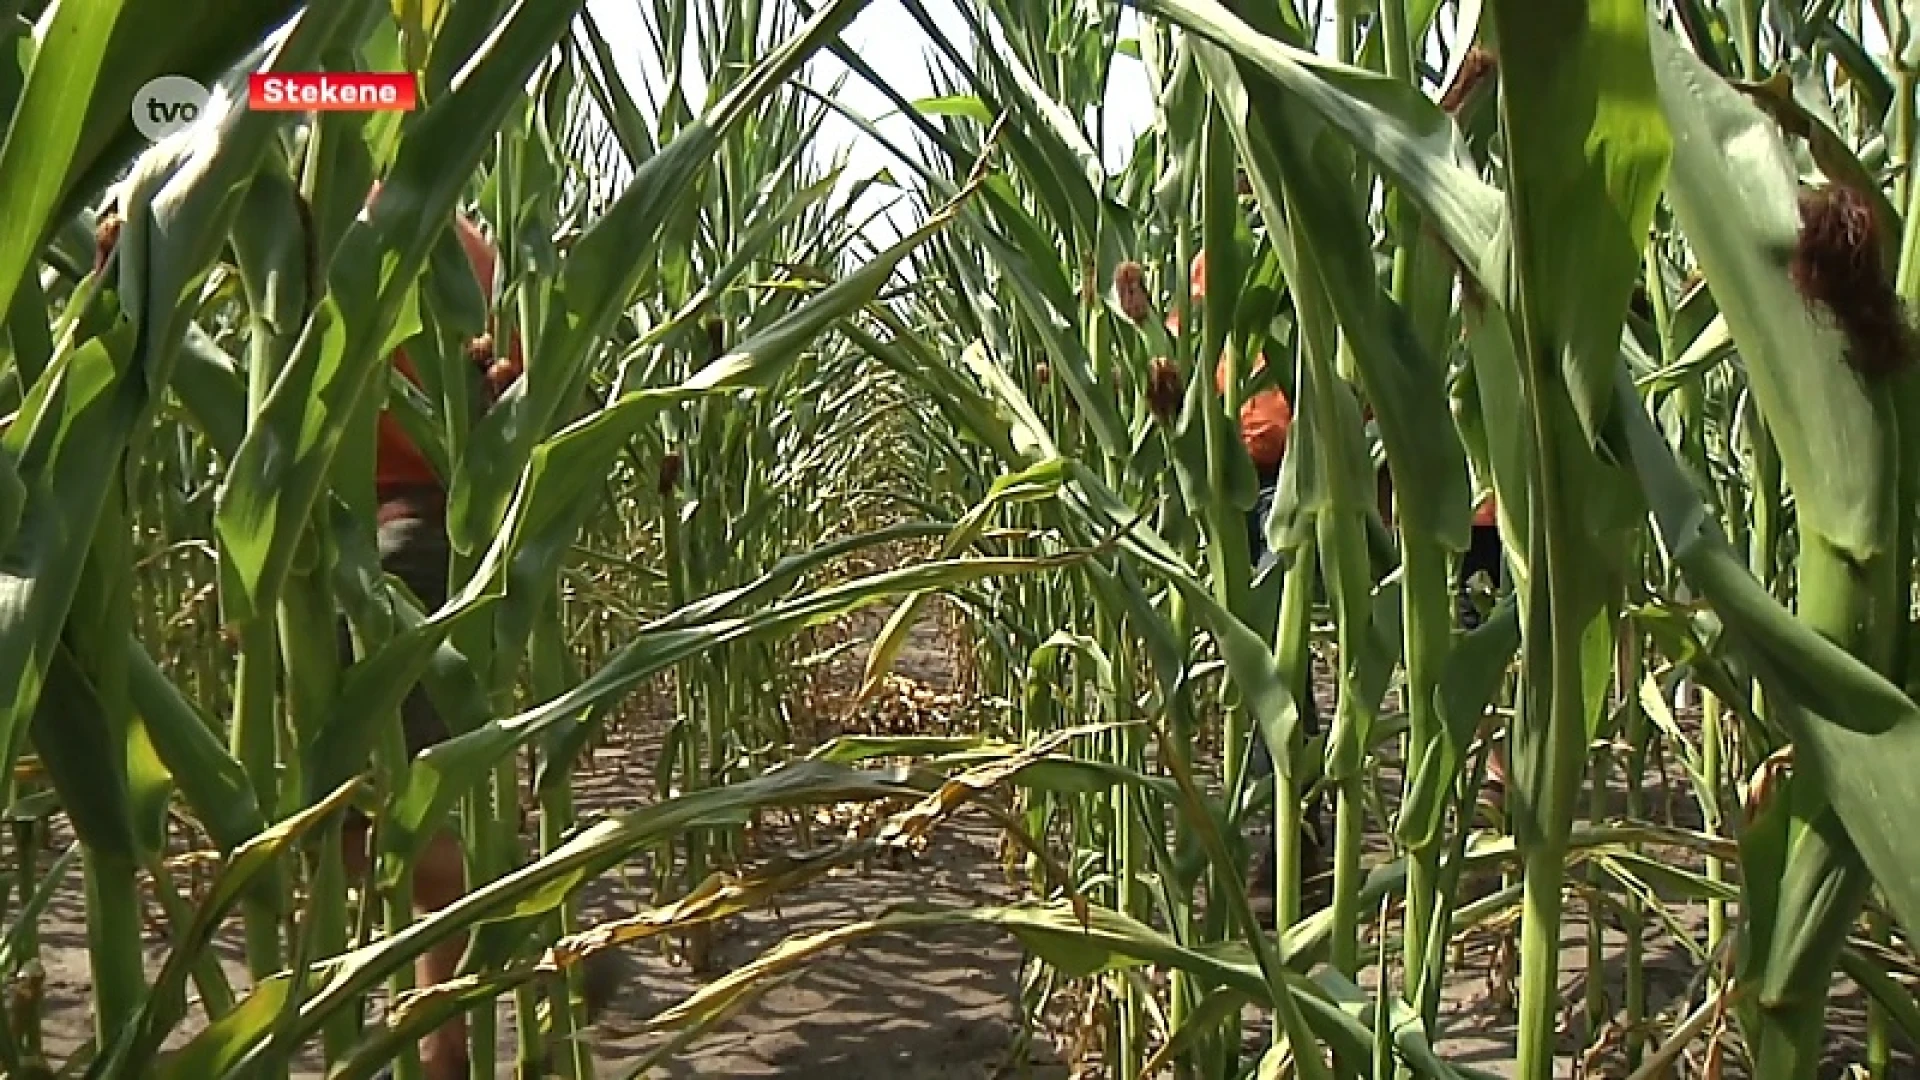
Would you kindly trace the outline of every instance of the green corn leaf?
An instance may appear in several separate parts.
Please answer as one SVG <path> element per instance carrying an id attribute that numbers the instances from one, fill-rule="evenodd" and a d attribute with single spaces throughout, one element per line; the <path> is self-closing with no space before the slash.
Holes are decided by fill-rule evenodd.
<path id="1" fill-rule="evenodd" d="M 20 526 L 0 567 L 0 684 L 13 688 L 0 712 L 0 735 L 16 748 L 18 724 L 33 713 L 84 570 L 110 484 L 120 475 L 115 446 L 124 447 L 142 402 L 127 377 L 134 331 L 123 326 L 60 357 L 36 384 L 25 405 L 0 440 L 0 449 L 15 458 L 28 491 Z"/>
<path id="2" fill-rule="evenodd" d="M 184 800 L 223 852 L 232 850 L 264 829 L 264 821 L 252 787 L 243 770 L 218 737 L 210 720 L 170 681 L 137 638 L 127 638 L 130 700 L 144 721 L 147 736 L 180 790 Z"/>
<path id="3" fill-rule="evenodd" d="M 1144 0 L 1141 9 L 1175 22 L 1260 69 L 1345 138 L 1413 199 L 1469 272 L 1479 277 L 1496 270 L 1487 251 L 1504 215 L 1500 195 L 1473 171 L 1457 129 L 1436 104 L 1413 86 L 1381 74 L 1342 65 L 1260 34 L 1215 0 Z"/>
<path id="4" fill-rule="evenodd" d="M 699 624 L 647 628 L 585 681 L 559 697 L 427 749 L 416 759 L 390 817 L 388 837 L 397 852 L 407 852 L 429 834 L 461 794 L 520 746 L 559 723 L 624 693 L 641 681 L 688 658 L 736 642 L 784 636 L 898 596 L 926 590 L 950 588 L 987 577 L 1040 572 L 1078 563 L 1084 556 L 1074 553 L 1046 558 L 979 558 L 930 562 L 855 579 L 746 616 L 719 618 Z"/>
<path id="5" fill-rule="evenodd" d="M 1404 311 L 1384 293 L 1370 261 L 1371 242 L 1354 195 L 1336 171 L 1341 165 L 1302 103 L 1277 93 L 1271 82 L 1250 82 L 1223 51 L 1200 48 L 1201 65 L 1231 127 L 1258 195 L 1276 218 L 1284 212 L 1297 236 L 1294 245 L 1303 254 L 1288 271 L 1312 284 L 1304 291 L 1323 294 L 1328 313 L 1336 318 L 1379 422 L 1394 475 L 1401 528 L 1456 551 L 1465 549 L 1469 513 L 1464 456 L 1447 420 L 1443 368 L 1437 358 L 1424 355 Z M 1351 482 L 1341 485 L 1360 509 L 1373 505 L 1371 478 L 1346 456 L 1321 463 L 1323 468 L 1344 468 Z M 1348 423 L 1329 417 L 1340 433 L 1359 428 L 1357 414 Z"/>
<path id="6" fill-rule="evenodd" d="M 1525 314 L 1535 335 L 1533 346 L 1558 366 L 1590 443 L 1612 401 L 1612 376 L 1626 305 L 1638 275 L 1655 205 L 1664 184 L 1675 139 L 1664 121 L 1649 51 L 1647 12 L 1639 0 L 1596 0 L 1590 3 L 1550 2 L 1490 5 L 1500 38 L 1500 77 L 1509 147 L 1510 199 Z"/>
<path id="7" fill-rule="evenodd" d="M 223 551 L 223 595 L 236 619 L 250 619 L 270 606 L 337 453 L 346 424 L 390 349 L 412 332 L 398 325 L 434 241 L 450 219 L 460 180 L 488 145 L 492 131 L 520 94 L 534 67 L 566 30 L 578 3 L 519 7 L 461 85 L 414 117 L 370 215 L 350 226 L 328 265 L 329 290 L 307 322 L 293 354 L 235 455 L 215 516 Z"/>
<path id="8" fill-rule="evenodd" d="M 105 1078 L 131 1077 L 144 1074 L 164 1040 L 186 1014 L 185 982 L 202 951 L 210 947 L 227 914 L 258 876 L 296 849 L 302 837 L 347 805 L 358 783 L 351 781 L 311 807 L 257 834 L 227 857 L 208 894 L 194 912 L 193 921 L 177 939 L 136 1024 L 128 1028 L 91 1067 L 90 1075 Z M 228 1016 L 240 1015 L 245 1006 Z"/>
<path id="9" fill-rule="evenodd" d="M 990 522 L 990 516 L 1005 506 L 1054 498 L 1067 475 L 1066 462 L 1056 459 L 995 480 L 986 497 L 958 522 L 943 544 L 941 558 L 955 558 L 976 543 Z M 875 638 L 868 654 L 860 694 L 865 695 L 875 692 L 907 643 L 910 632 L 929 598 L 924 594 L 916 594 L 907 598 L 889 618 Z"/>
<path id="10" fill-rule="evenodd" d="M 1844 362 L 1845 338 L 1796 292 L 1785 270 L 1799 232 L 1797 172 L 1768 117 L 1661 30 L 1652 39 L 1661 96 L 1675 137 L 1671 192 L 1675 212 L 1711 284 L 1714 297 L 1745 363 L 1754 396 L 1763 412 L 1799 506 L 1801 524 L 1859 562 L 1880 554 L 1880 538 L 1888 535 L 1885 500 L 1887 459 L 1872 388 Z M 1823 403 L 1817 414 L 1799 406 L 1809 400 Z"/>
<path id="11" fill-rule="evenodd" d="M 0 310 L 9 310 L 22 278 L 30 272 L 62 200 L 63 188 L 44 182 L 48 174 L 63 174 L 79 160 L 87 129 L 87 94 L 103 77 L 112 37 L 127 5 L 123 0 L 88 0 L 56 4 L 47 9 L 38 50 L 0 152 L 0 195 L 11 209 L 0 231 Z M 119 122 L 128 125 L 128 111 L 123 105 Z"/>
<path id="12" fill-rule="evenodd" d="M 732 820 L 757 808 L 787 807 L 917 796 L 919 792 L 884 772 L 855 770 L 823 762 L 796 762 L 741 783 L 704 789 L 591 825 L 535 862 L 474 890 L 430 918 L 414 922 L 405 932 L 315 967 L 310 976 L 325 982 L 304 1000 L 284 1037 L 294 1044 L 311 1036 L 339 1010 L 357 1007 L 358 996 L 442 939 L 484 921 L 507 919 L 548 912 L 583 882 L 660 840 L 697 824 Z M 245 1020 L 217 1024 L 185 1045 L 167 1077 L 224 1076 L 227 1072 L 189 1073 L 186 1065 L 213 1059 L 241 1066 L 262 1056 L 263 1042 L 279 1017 L 255 1004 L 263 996 L 284 998 L 285 988 L 269 983 L 242 1002 L 228 1020 L 245 1015 Z"/>
<path id="13" fill-rule="evenodd" d="M 1905 831 L 1920 800 L 1920 709 L 1901 691 L 1856 658 L 1782 609 L 1731 551 L 1652 422 L 1637 408 L 1620 410 L 1626 418 L 1625 444 L 1646 491 L 1660 535 L 1693 586 L 1715 604 L 1731 642 L 1771 689 L 1799 707 L 1780 713 L 1795 739 L 1796 763 L 1817 778 L 1903 927 L 1920 926 L 1920 878 L 1915 877 Z M 1622 370 L 1622 404 L 1632 393 Z"/>

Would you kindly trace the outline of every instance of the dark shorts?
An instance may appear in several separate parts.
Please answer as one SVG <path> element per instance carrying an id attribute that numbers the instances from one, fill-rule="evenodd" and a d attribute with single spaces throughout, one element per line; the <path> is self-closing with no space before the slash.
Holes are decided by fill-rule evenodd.
<path id="1" fill-rule="evenodd" d="M 1268 556 L 1272 554 L 1268 549 L 1265 532 L 1266 519 L 1270 512 L 1275 495 L 1275 487 L 1263 486 L 1260 490 L 1255 504 L 1247 516 L 1249 554 L 1257 573 Z"/>
<path id="2" fill-rule="evenodd" d="M 1472 528 L 1469 548 L 1462 559 L 1456 581 L 1457 608 L 1461 624 L 1469 630 L 1478 625 L 1480 616 L 1472 601 L 1469 584 L 1475 573 L 1485 573 L 1493 586 L 1498 589 L 1503 569 L 1503 547 L 1497 526 L 1476 525 Z"/>
<path id="3" fill-rule="evenodd" d="M 1247 514 L 1248 544 L 1250 559 L 1256 577 L 1265 572 L 1276 559 L 1268 547 L 1265 533 L 1266 519 L 1270 512 L 1277 493 L 1278 473 L 1276 469 L 1259 474 L 1258 495 L 1255 504 Z"/>
<path id="4" fill-rule="evenodd" d="M 430 613 L 446 603 L 451 552 L 446 533 L 443 508 L 430 498 L 412 501 L 404 511 L 389 511 L 378 530 L 378 548 L 382 568 L 402 581 Z M 416 684 L 407 694 L 400 709 L 408 754 L 412 755 L 449 737 L 448 729 L 422 687 Z M 343 665 L 353 661 L 353 642 L 344 618 L 339 624 L 338 640 Z"/>

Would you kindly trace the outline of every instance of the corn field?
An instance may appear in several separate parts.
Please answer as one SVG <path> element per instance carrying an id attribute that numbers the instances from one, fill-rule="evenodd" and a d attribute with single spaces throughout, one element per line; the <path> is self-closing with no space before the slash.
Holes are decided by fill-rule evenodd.
<path id="1" fill-rule="evenodd" d="M 1873 0 L 0 0 L 0 344 L 0 999 L 0 1075 L 113 1079 L 725 1076 L 701 1051 L 841 955 L 864 966 L 1010 963 L 999 1043 L 936 1061 L 873 1020 L 879 1077 L 1365 1078 L 1920 1078 L 1920 597 L 1920 184 L 1920 7 Z M 419 103 L 404 113 L 250 109 L 253 73 L 412 72 Z M 893 85 L 846 32 L 883 7 L 913 26 L 933 93 Z M 169 74 L 211 91 L 193 123 L 155 140 L 135 125 L 140 88 Z M 879 902 L 794 929 L 781 910 L 865 879 Z M 940 852 L 965 849 L 980 890 L 920 895 Z M 829 1058 L 759 1075 L 868 1076 Z M 632 1019 L 631 1053 L 608 1051 L 608 1009 Z M 70 954 L 84 993 L 62 998 L 49 974 Z M 633 964 L 683 980 L 642 996 Z M 853 84 L 891 103 L 882 115 L 850 105 Z M 833 129 L 886 162 L 863 172 Z"/>

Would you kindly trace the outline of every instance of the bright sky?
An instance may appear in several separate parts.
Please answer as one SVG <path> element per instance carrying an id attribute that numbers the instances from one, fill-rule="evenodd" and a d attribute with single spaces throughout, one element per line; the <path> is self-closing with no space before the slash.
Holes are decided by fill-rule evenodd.
<path id="1" fill-rule="evenodd" d="M 926 71 L 933 51 L 922 30 L 898 0 L 873 0 L 844 33 L 844 40 L 909 101 L 934 95 L 935 89 Z M 642 83 L 657 86 L 660 75 L 640 9 L 648 0 L 588 0 L 588 7 L 607 36 L 616 64 L 644 104 L 648 96 L 639 90 Z M 1109 97 L 1105 155 L 1109 169 L 1119 170 L 1141 130 L 1151 121 L 1151 103 L 1144 69 L 1137 60 L 1121 55 L 1115 58 Z M 888 116 L 890 102 L 824 51 L 811 66 L 811 84 L 823 90 L 844 74 L 848 76 L 840 98 L 850 109 L 868 117 L 897 145 L 913 148 L 912 125 L 902 117 Z M 887 152 L 839 116 L 830 114 L 822 133 L 823 160 L 844 148 L 849 153 L 848 179 L 865 177 L 894 164 Z M 924 4 L 952 41 L 965 41 L 967 30 L 952 0 L 924 0 Z M 1883 32 L 1874 20 L 1868 20 L 1864 43 L 1877 53 L 1885 49 Z M 872 230 L 868 236 L 875 244 L 886 244 L 907 221 L 896 218 L 894 230 Z M 854 211 L 862 216 L 882 202 L 887 195 L 871 193 Z M 1122 37 L 1133 35 L 1138 18 L 1130 9 L 1123 15 Z M 1451 17 L 1445 17 L 1448 37 L 1452 36 Z M 1331 24 L 1331 11 L 1323 14 L 1323 23 Z"/>
<path id="2" fill-rule="evenodd" d="M 926 69 L 933 50 L 921 28 L 898 0 L 873 0 L 844 33 L 843 38 L 885 80 L 910 101 L 934 95 L 935 89 Z M 1151 103 L 1144 70 L 1136 59 L 1116 57 L 1109 99 L 1106 157 L 1111 169 L 1120 167 L 1140 131 L 1150 122 Z M 615 62 L 631 85 L 660 78 L 637 0 L 589 0 L 588 8 L 609 39 Z M 896 145 L 913 148 L 912 127 L 906 119 L 889 115 L 890 102 L 824 51 L 813 63 L 811 85 L 824 90 L 843 74 L 848 77 L 839 98 L 849 109 L 870 118 Z M 849 154 L 848 177 L 866 177 L 894 163 L 887 152 L 839 116 L 829 116 L 821 133 L 823 159 L 845 148 Z M 964 41 L 968 30 L 951 0 L 924 0 L 928 11 L 954 41 Z M 1130 10 L 1123 17 L 1123 36 L 1131 35 L 1135 17 Z M 876 208 L 882 197 L 870 194 L 866 208 Z M 883 244 L 889 237 L 879 234 L 871 239 Z M 962 46 L 962 56 L 972 51 Z"/>

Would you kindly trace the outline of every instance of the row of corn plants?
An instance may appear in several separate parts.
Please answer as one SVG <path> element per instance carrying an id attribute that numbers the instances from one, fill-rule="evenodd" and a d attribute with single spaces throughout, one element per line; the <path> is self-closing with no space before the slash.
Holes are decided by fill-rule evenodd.
<path id="1" fill-rule="evenodd" d="M 504 997 L 521 1073 L 591 1074 L 580 964 L 594 950 L 674 935 L 697 967 L 713 923 L 983 799 L 1007 830 L 1032 899 L 999 907 L 899 910 L 786 945 L 651 1018 L 673 1051 L 810 956 L 875 933 L 997 925 L 1029 948 L 1035 1015 L 1076 1009 L 1087 1059 L 1107 1075 L 1469 1076 L 1446 1058 L 1441 1014 L 1463 934 L 1510 932 L 1518 1076 L 1553 1077 L 1557 1059 L 1651 1078 L 1704 1047 L 1771 1078 L 1821 1075 L 1837 971 L 1872 1001 L 1862 1065 L 1884 1078 L 1920 1028 L 1908 980 L 1920 894 L 1899 829 L 1920 799 L 1911 674 L 1912 487 L 1905 303 L 1914 295 L 1910 28 L 1891 4 L 1536 0 L 1293 2 L 961 3 L 969 40 L 948 40 L 920 0 L 901 0 L 935 47 L 943 93 L 898 104 L 917 134 L 894 150 L 924 213 L 899 244 L 871 251 L 836 168 L 806 154 L 836 99 L 790 86 L 822 49 L 892 93 L 836 35 L 866 4 L 648 4 L 658 85 L 629 86 L 581 3 L 319 1 L 232 11 L 130 0 L 71 0 L 8 16 L 17 43 L 1 163 L 0 304 L 8 313 L 0 641 L 16 852 L 7 964 L 29 970 L 35 920 L 62 874 L 30 856 L 56 813 L 75 833 L 95 983 L 94 1040 L 65 1065 L 88 1076 L 284 1075 L 309 1047 L 339 1076 L 422 1075 L 413 1041 L 464 1013 L 477 1074 L 492 1075 Z M 975 738 L 797 743 L 784 706 L 810 630 L 896 600 L 867 663 L 871 689 L 941 594 L 966 612 L 978 688 L 1006 711 Z M 424 107 L 405 118 L 328 114 L 305 126 L 228 106 L 168 143 L 143 148 L 126 122 L 131 92 L 154 73 L 189 72 L 232 93 L 248 69 L 418 69 Z M 383 402 L 417 432 L 449 482 L 453 599 L 426 611 L 374 563 L 370 435 Z M 637 689 L 665 677 L 672 704 L 647 806 L 608 816 L 574 804 L 573 766 Z M 800 869 L 755 866 L 740 823 L 772 809 L 898 799 L 911 808 Z M 1255 562 L 1257 480 L 1234 429 L 1244 399 L 1277 386 L 1296 417 Z M 1486 494 L 1496 497 L 1507 587 L 1475 630 L 1457 626 L 1452 571 Z M 483 420 L 467 421 L 456 372 L 480 332 L 525 343 L 526 373 Z M 1145 67 L 1154 114 L 1121 170 L 1103 165 L 1109 80 L 1120 63 Z M 439 913 L 414 915 L 408 877 L 434 831 L 464 839 L 468 893 Z M 654 889 L 631 920 L 583 927 L 578 887 L 643 857 Z M 496 296 L 462 288 L 454 211 L 484 219 L 501 243 Z M 387 733 L 417 679 L 457 734 L 411 759 Z M 375 876 L 349 891 L 338 838 L 350 802 L 377 819 Z M 1583 1021 L 1562 1039 L 1564 931 L 1587 937 Z M 174 818 L 216 858 L 209 882 L 183 892 L 166 829 Z M 413 959 L 464 938 L 460 980 L 413 987 Z M 1272 910 L 1249 895 L 1249 822 L 1267 819 Z M 1695 984 L 1654 996 L 1647 949 L 1692 955 Z M 142 966 L 143 887 L 161 896 L 166 962 Z M 46 1067 L 30 1021 L 0 1040 L 9 1073 Z M 251 980 L 231 986 L 210 947 L 237 923 Z M 932 558 L 874 571 L 860 557 L 898 541 L 932 542 Z M 425 359 L 425 394 L 381 375 L 396 344 Z M 1655 811 L 1665 763 L 1678 763 L 1692 809 Z M 1609 1000 L 1607 933 L 1626 931 L 1622 1001 Z M 1500 807 L 1477 807 L 1495 753 L 1506 778 Z M 333 653 L 336 611 L 360 644 L 347 667 Z"/>
<path id="2" fill-rule="evenodd" d="M 9 879 L 9 971 L 33 979 L 36 922 L 76 859 L 37 865 L 49 819 L 76 835 L 93 978 L 93 1040 L 50 1063 L 29 996 L 0 1041 L 6 1072 L 117 1076 L 283 1075 L 312 1052 L 337 1076 L 423 1075 L 414 1041 L 466 1013 L 471 1069 L 492 1076 L 503 1044 L 523 1074 L 590 1075 L 581 958 L 638 937 L 677 935 L 698 965 L 706 927 L 738 901 L 705 889 L 743 857 L 741 822 L 784 807 L 921 798 L 938 782 L 862 767 L 861 756 L 787 762 L 782 696 L 804 633 L 887 597 L 1070 562 L 942 560 L 893 572 L 860 567 L 861 553 L 945 531 L 874 504 L 873 490 L 899 486 L 900 381 L 825 332 L 881 293 L 904 254 L 945 225 L 940 216 L 890 250 L 859 250 L 837 166 L 806 153 L 824 110 L 788 84 L 862 7 L 658 3 L 638 11 L 661 61 L 651 88 L 622 80 L 611 43 L 578 4 L 344 2 L 224 9 L 120 2 L 15 6 L 5 174 L 18 196 L 9 267 L 6 571 L 10 776 L 18 872 Z M 427 611 L 373 562 L 372 418 L 384 405 L 422 446 L 449 488 L 452 600 Z M 642 810 L 584 816 L 571 797 L 575 764 L 637 687 L 669 683 L 673 714 Z M 250 70 L 420 71 L 422 108 L 407 116 L 290 118 L 236 107 Z M 216 89 L 197 127 L 149 148 L 127 123 L 134 89 L 160 73 L 188 73 Z M 573 899 L 582 883 L 645 856 L 653 889 L 623 932 L 584 932 Z M 465 895 L 425 917 L 411 911 L 409 879 L 430 835 L 451 827 L 464 842 Z M 527 371 L 479 421 L 464 407 L 466 354 L 480 336 L 522 344 Z M 456 736 L 411 760 L 390 735 L 404 690 L 419 679 Z M 458 211 L 486 224 L 498 250 L 494 295 L 470 287 L 450 224 Z M 373 876 L 350 882 L 339 842 L 349 804 L 377 819 Z M 410 961 L 448 940 L 466 941 L 459 980 L 412 986 Z M 213 939 L 230 925 L 243 937 L 248 982 L 236 985 L 214 958 Z M 157 971 L 142 964 L 149 892 L 168 948 Z M 398 344 L 424 369 L 421 388 L 383 375 Z M 336 611 L 352 625 L 356 655 L 344 666 L 333 647 Z M 368 1024 L 367 1003 L 384 990 L 385 1021 Z"/>
<path id="3" fill-rule="evenodd" d="M 1104 781 L 1023 799 L 1026 833 L 1053 838 L 1073 876 L 1064 891 L 1031 859 L 1034 888 L 1095 903 L 1137 936 L 1100 954 L 1038 952 L 1037 999 L 1069 985 L 1085 997 L 1080 1048 L 1112 1075 L 1294 1070 L 1301 1076 L 1466 1073 L 1434 1053 L 1445 987 L 1463 981 L 1450 942 L 1476 927 L 1519 928 L 1495 974 L 1516 984 L 1518 1074 L 1549 1077 L 1556 1058 L 1609 1074 L 1662 1075 L 1684 1057 L 1715 1075 L 1730 1054 L 1755 1075 L 1811 1076 L 1843 1059 L 1885 1077 L 1914 1033 L 1899 819 L 1910 799 L 1908 656 L 1913 531 L 1899 436 L 1912 294 L 1904 172 L 1913 108 L 1900 11 L 1869 4 L 1395 3 L 1307 6 L 1161 0 L 1128 38 L 1120 6 L 964 4 L 974 43 L 942 42 L 932 12 L 908 2 L 947 64 L 942 94 L 896 105 L 919 119 L 915 145 L 892 147 L 938 201 L 989 160 L 993 177 L 951 231 L 918 256 L 921 314 L 946 358 L 915 375 L 954 423 L 970 425 L 972 482 L 950 498 L 966 507 L 1018 465 L 1057 478 L 994 549 L 1035 554 L 1103 546 L 1086 573 L 993 582 L 971 598 L 985 690 L 1009 702 L 1029 740 L 1094 721 L 1122 726 L 1077 741 Z M 1265 536 L 1282 563 L 1256 576 L 1243 525 L 1256 493 L 1232 426 L 1245 397 L 1276 385 L 1292 396 L 1296 421 Z M 1509 595 L 1470 633 L 1455 625 L 1449 593 L 1471 510 L 1495 495 Z M 1102 163 L 1114 66 L 1139 61 L 1154 91 L 1154 118 L 1119 172 Z M 1263 807 L 1274 816 L 1277 927 L 1255 925 L 1236 837 Z M 1330 897 L 1305 908 L 1297 825 L 1324 796 L 1332 803 Z M 1870 1005 L 1864 1046 L 1829 1042 L 1834 986 L 1863 991 Z M 1678 991 L 1653 985 L 1647 952 L 1687 955 L 1700 976 Z M 1249 1002 L 1272 1010 L 1274 1037 L 1247 1059 L 1240 1017 Z M 1563 932 L 1585 933 L 1587 972 L 1576 992 L 1562 969 Z M 1477 815 L 1489 755 L 1506 760 L 1504 799 Z M 1277 764 L 1269 783 L 1247 768 L 1257 740 Z M 1221 748 L 1204 783 L 1192 774 L 1210 737 Z M 930 344 L 896 333 L 900 367 Z M 1393 476 L 1392 503 L 1377 500 L 1380 464 Z M 1140 963 L 1174 969 L 1165 983 L 1140 978 Z"/>

